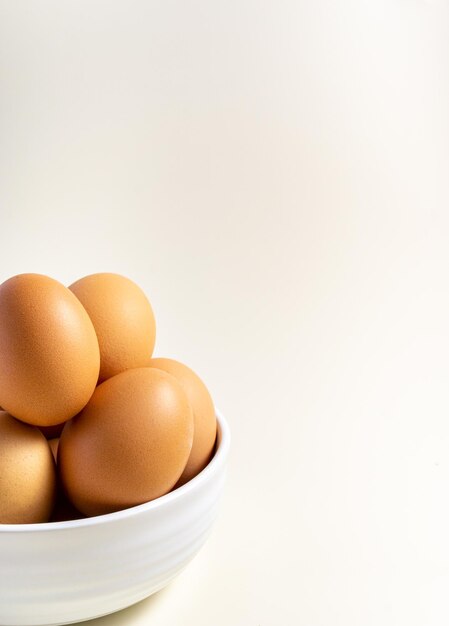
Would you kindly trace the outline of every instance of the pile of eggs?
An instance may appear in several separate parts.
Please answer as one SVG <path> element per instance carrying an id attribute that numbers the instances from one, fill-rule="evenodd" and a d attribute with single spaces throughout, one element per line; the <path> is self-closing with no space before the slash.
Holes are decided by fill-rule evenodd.
<path id="1" fill-rule="evenodd" d="M 8 279 L 0 287 L 0 524 L 48 522 L 105 514 L 153 500 L 184 484 L 204 469 L 213 455 L 217 428 L 213 403 L 204 383 L 190 368 L 172 359 L 152 358 L 156 328 L 152 308 L 143 291 L 132 281 L 118 274 L 100 273 L 82 278 L 68 288 L 52 278 L 37 274 L 22 274 Z"/>

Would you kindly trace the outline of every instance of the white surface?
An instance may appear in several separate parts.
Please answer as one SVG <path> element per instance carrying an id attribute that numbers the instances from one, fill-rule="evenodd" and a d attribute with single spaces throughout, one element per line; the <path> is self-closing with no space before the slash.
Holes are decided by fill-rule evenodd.
<path id="1" fill-rule="evenodd" d="M 80 0 L 0 1 L 0 139 L 1 273 L 5 278 L 20 271 L 44 271 L 68 283 L 88 272 L 106 270 L 125 273 L 147 289 L 158 320 L 157 354 L 182 359 L 201 374 L 232 426 L 233 448 L 223 510 L 209 543 L 178 580 L 151 600 L 94 626 L 446 626 L 449 621 L 449 392 L 449 250 L 449 122 L 449 21 L 447 0 L 294 0 L 281 2 L 186 0 L 107 2 Z"/>
<path id="2" fill-rule="evenodd" d="M 12 626 L 40 626 L 66 624 L 104 615 L 131 605 L 161 590 L 185 568 L 203 545 L 209 535 L 217 514 L 224 484 L 230 441 L 229 427 L 222 415 L 217 414 L 218 426 L 217 451 L 206 469 L 187 484 L 166 495 L 151 502 L 103 516 L 71 521 L 40 524 L 0 525 L 0 624 Z"/>

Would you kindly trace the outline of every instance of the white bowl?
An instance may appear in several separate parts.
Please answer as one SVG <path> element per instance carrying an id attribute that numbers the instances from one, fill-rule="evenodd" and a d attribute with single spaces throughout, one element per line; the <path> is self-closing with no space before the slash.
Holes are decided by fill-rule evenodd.
<path id="1" fill-rule="evenodd" d="M 229 429 L 223 416 L 217 412 L 218 426 L 217 448 L 213 459 L 201 473 L 185 485 L 166 495 L 150 502 L 111 514 L 79 520 L 38 524 L 0 525 L 0 625 L 5 626 L 37 626 L 66 624 L 89 619 L 120 610 L 139 601 L 161 589 L 183 569 L 199 550 L 206 539 L 215 518 L 225 479 L 225 472 L 230 440 Z"/>

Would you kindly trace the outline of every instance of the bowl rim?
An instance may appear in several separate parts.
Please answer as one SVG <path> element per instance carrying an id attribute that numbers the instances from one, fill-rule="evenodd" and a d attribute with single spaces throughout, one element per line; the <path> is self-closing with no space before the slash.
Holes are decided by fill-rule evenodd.
<path id="1" fill-rule="evenodd" d="M 18 524 L 0 524 L 0 533 L 43 532 L 80 528 L 105 524 L 136 516 L 141 513 L 160 508 L 171 503 L 193 491 L 208 479 L 211 474 L 226 460 L 230 445 L 230 431 L 228 423 L 221 412 L 215 408 L 219 438 L 217 448 L 213 457 L 206 467 L 197 475 L 189 481 L 175 490 L 148 502 L 107 514 L 79 519 L 53 522 Z"/>

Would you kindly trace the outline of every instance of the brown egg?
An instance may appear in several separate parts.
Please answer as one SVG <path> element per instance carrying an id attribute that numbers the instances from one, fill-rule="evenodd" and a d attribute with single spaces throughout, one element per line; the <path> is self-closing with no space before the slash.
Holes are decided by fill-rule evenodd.
<path id="1" fill-rule="evenodd" d="M 65 426 L 65 422 L 51 426 L 40 426 L 39 428 L 46 438 L 50 440 L 50 439 L 59 438 L 63 428 Z"/>
<path id="2" fill-rule="evenodd" d="M 48 521 L 53 507 L 56 487 L 55 463 L 46 439 L 38 429 L 18 421 L 3 410 L 0 414 L 0 523 L 7 524 L 35 523 Z"/>
<path id="3" fill-rule="evenodd" d="M 72 284 L 69 288 L 77 297 L 88 312 L 96 331 L 100 347 L 101 360 L 99 382 L 103 381 L 125 370 L 148 366 L 155 345 L 155 321 L 151 305 L 142 290 L 132 281 L 122 276 L 111 273 L 99 273 L 84 277 Z"/>
<path id="4" fill-rule="evenodd" d="M 37 426 L 47 426 L 61 423 L 78 413 L 91 397 L 97 381 L 99 370 L 99 347 L 93 326 L 85 310 L 71 291 L 55 280 L 39 274 L 22 274 L 9 279 L 0 286 L 0 404 L 10 413 L 21 420 Z"/>
<path id="5" fill-rule="evenodd" d="M 57 454 L 59 443 L 59 438 L 55 438 L 48 440 L 48 442 L 49 445 L 54 458 L 55 462 L 57 461 Z"/>
<path id="6" fill-rule="evenodd" d="M 88 404 L 83 411 L 66 425 L 61 435 L 58 454 L 59 473 L 64 488 L 69 498 L 77 509 L 89 516 L 102 514 L 122 509 L 154 499 L 170 491 L 182 474 L 190 453 L 193 439 L 193 418 L 191 408 L 186 396 L 177 380 L 169 374 L 153 368 L 138 368 L 120 373 L 98 386 Z"/>
<path id="7" fill-rule="evenodd" d="M 194 435 L 192 449 L 185 469 L 176 486 L 181 486 L 199 473 L 209 462 L 213 454 L 215 444 L 217 427 L 214 406 L 210 394 L 201 379 L 187 366 L 175 360 L 164 358 L 151 359 L 150 366 L 163 370 L 172 375 L 177 379 L 187 396 L 193 411 L 194 423 Z"/>

